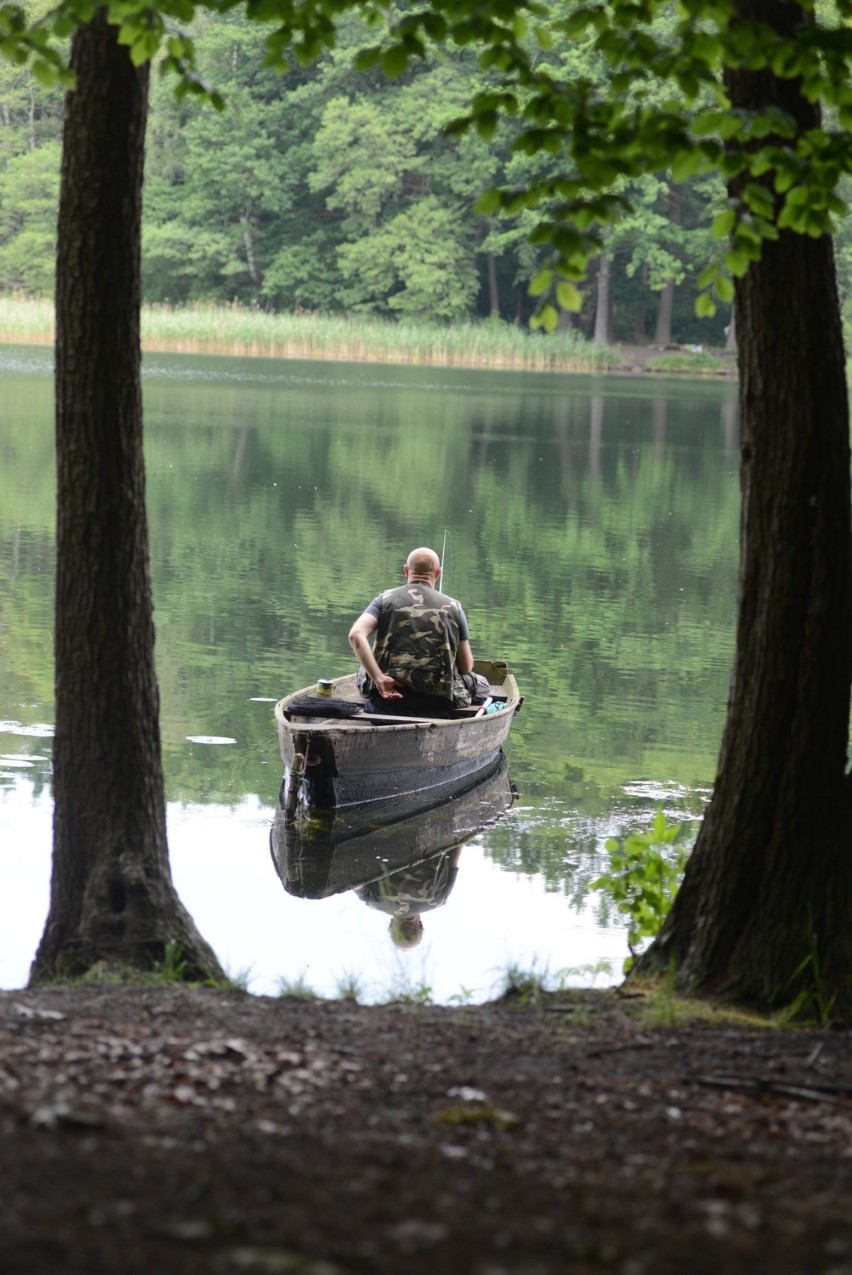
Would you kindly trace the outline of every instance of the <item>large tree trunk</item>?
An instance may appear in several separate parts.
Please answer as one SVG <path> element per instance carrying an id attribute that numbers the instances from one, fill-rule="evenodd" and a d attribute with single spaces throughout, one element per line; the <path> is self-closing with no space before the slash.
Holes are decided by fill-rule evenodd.
<path id="1" fill-rule="evenodd" d="M 56 730 L 54 746 L 54 848 L 49 917 L 30 973 L 32 982 L 81 971 L 100 959 L 147 967 L 162 959 L 170 941 L 181 949 L 189 972 L 221 973 L 217 962 L 175 894 L 168 861 L 145 507 L 139 338 L 141 201 L 148 68 L 135 69 L 101 13 L 74 35 L 72 59 L 78 85 L 66 103 L 58 239 L 56 309 L 57 574 L 56 581 Z"/>
<path id="2" fill-rule="evenodd" d="M 852 667 L 852 551 L 850 547 L 850 454 L 845 365 L 831 241 L 783 232 L 736 286 L 736 323 L 739 345 L 743 512 L 735 665 L 715 790 L 678 895 L 666 923 L 639 968 L 666 968 L 672 958 L 684 986 L 730 993 L 764 1007 L 799 1001 L 813 1013 L 849 1018 L 852 1013 L 852 813 L 846 765 Z M 801 129 L 815 127 L 819 119 L 793 82 L 743 72 L 730 81 L 734 109 L 772 103 L 795 116 Z M 771 0 L 748 0 L 737 7 L 740 19 L 768 21 L 777 29 L 802 17 L 801 8 Z"/>

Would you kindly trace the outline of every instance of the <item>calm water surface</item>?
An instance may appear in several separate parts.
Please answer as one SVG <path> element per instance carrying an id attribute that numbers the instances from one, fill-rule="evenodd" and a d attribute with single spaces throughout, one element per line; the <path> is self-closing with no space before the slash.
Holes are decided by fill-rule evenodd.
<path id="1" fill-rule="evenodd" d="M 302 981 L 324 995 L 356 983 L 365 1001 L 427 990 L 436 1001 L 488 998 L 510 966 L 572 983 L 615 980 L 626 952 L 624 930 L 605 898 L 586 889 L 603 866 L 605 838 L 647 824 L 658 806 L 694 830 L 714 775 L 732 655 L 739 504 L 735 389 L 726 384 L 155 355 L 145 358 L 146 456 L 170 845 L 178 891 L 224 963 L 259 993 Z M 268 846 L 281 776 L 271 705 L 287 690 L 352 670 L 347 627 L 375 593 L 398 582 L 403 557 L 417 543 L 440 545 L 447 528 L 446 587 L 464 602 L 476 654 L 507 658 L 527 698 L 507 746 L 509 774 L 519 794 L 504 819 L 467 840 L 444 904 L 427 913 L 422 944 L 402 952 L 389 941 L 387 915 L 350 890 L 318 901 L 288 895 L 274 870 Z M 0 987 L 22 986 L 46 914 L 50 851 L 54 506 L 51 355 L 47 350 L 0 346 L 0 849 L 7 885 L 0 904 Z"/>

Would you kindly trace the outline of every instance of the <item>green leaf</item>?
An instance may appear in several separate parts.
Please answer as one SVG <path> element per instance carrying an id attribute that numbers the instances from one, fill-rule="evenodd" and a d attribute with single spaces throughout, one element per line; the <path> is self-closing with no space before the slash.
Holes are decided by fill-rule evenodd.
<path id="1" fill-rule="evenodd" d="M 556 290 L 557 301 L 562 310 L 572 312 L 580 312 L 582 305 L 582 293 L 573 283 L 564 280 L 557 283 Z"/>
<path id="2" fill-rule="evenodd" d="M 708 165 L 705 154 L 696 146 L 691 150 L 682 152 L 676 156 L 672 163 L 671 169 L 673 178 L 676 183 L 681 183 L 696 175 L 705 171 Z"/>
<path id="3" fill-rule="evenodd" d="M 381 66 L 386 77 L 390 79 L 397 79 L 407 70 L 409 62 L 409 52 L 403 44 L 397 44 L 385 49 L 381 55 Z"/>
<path id="4" fill-rule="evenodd" d="M 552 270 L 547 268 L 540 271 L 532 280 L 529 285 L 528 291 L 530 296 L 539 296 L 544 294 L 551 288 L 553 280 L 553 274 Z"/>
<path id="5" fill-rule="evenodd" d="M 714 239 L 727 239 L 733 230 L 736 220 L 736 211 L 732 208 L 728 208 L 716 216 L 712 223 L 711 230 L 711 234 Z"/>
<path id="6" fill-rule="evenodd" d="M 750 257 L 746 252 L 732 248 L 727 251 L 724 258 L 726 266 L 732 275 L 736 277 L 743 277 L 746 273 L 750 264 Z"/>
<path id="7" fill-rule="evenodd" d="M 719 275 L 715 282 L 714 290 L 717 296 L 723 303 L 730 304 L 734 299 L 734 285 L 732 280 L 727 276 L 723 275 Z"/>
<path id="8" fill-rule="evenodd" d="M 493 137 L 497 130 L 498 118 L 496 111 L 485 111 L 476 115 L 475 120 L 475 124 L 476 130 L 483 140 L 490 141 Z"/>
<path id="9" fill-rule="evenodd" d="M 56 68 L 50 64 L 41 59 L 37 59 L 33 61 L 31 69 L 36 80 L 44 87 L 49 89 L 54 87 L 58 80 L 59 76 Z"/>
<path id="10" fill-rule="evenodd" d="M 500 191 L 492 188 L 482 193 L 476 201 L 474 206 L 477 213 L 488 216 L 496 213 L 500 210 L 502 203 Z"/>
<path id="11" fill-rule="evenodd" d="M 716 312 L 716 305 L 709 293 L 703 292 L 698 295 L 695 304 L 695 312 L 697 317 L 713 317 Z"/>
<path id="12" fill-rule="evenodd" d="M 555 307 L 548 303 L 543 306 L 539 312 L 538 319 L 541 326 L 548 332 L 553 332 L 557 328 L 559 316 Z"/>
<path id="13" fill-rule="evenodd" d="M 373 46 L 372 47 L 360 49 L 356 55 L 355 60 L 356 69 L 360 72 L 365 72 L 373 68 L 379 61 L 382 55 L 381 47 Z"/>

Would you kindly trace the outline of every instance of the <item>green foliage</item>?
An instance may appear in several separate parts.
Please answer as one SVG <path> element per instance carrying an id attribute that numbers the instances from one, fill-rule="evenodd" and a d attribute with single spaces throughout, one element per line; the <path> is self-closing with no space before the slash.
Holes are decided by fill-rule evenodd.
<path id="1" fill-rule="evenodd" d="M 180 945 L 174 941 L 170 941 L 166 944 L 163 960 L 155 965 L 150 974 L 137 975 L 137 981 L 143 981 L 148 984 L 167 983 L 191 983 L 224 991 L 245 991 L 248 983 L 248 973 L 244 972 L 222 978 L 200 976 L 197 966 L 188 961 Z"/>
<path id="2" fill-rule="evenodd" d="M 681 834 L 681 823 L 667 823 L 663 810 L 658 810 L 651 827 L 642 833 L 632 833 L 622 841 L 612 837 L 606 841 L 606 848 L 610 855 L 610 869 L 590 884 L 590 890 L 605 890 L 628 921 L 628 944 L 631 955 L 624 963 L 625 973 L 631 968 L 635 960 L 637 946 L 642 940 L 656 935 L 667 913 L 679 886 L 689 852 L 678 840 Z"/>
<path id="3" fill-rule="evenodd" d="M 362 980 L 355 974 L 350 973 L 342 976 L 339 980 L 337 986 L 337 999 L 351 1002 L 357 1004 L 361 1001 L 364 991 Z"/>
<path id="4" fill-rule="evenodd" d="M 488 126 L 449 138 L 446 124 L 465 110 L 472 87 L 493 83 L 497 68 L 479 70 L 471 40 L 432 57 L 424 39 L 422 58 L 410 43 L 407 70 L 390 84 L 377 70 L 359 72 L 365 25 L 345 2 L 334 16 L 334 47 L 306 68 L 297 57 L 283 76 L 277 56 L 269 58 L 268 28 L 236 8 L 214 16 L 190 4 L 176 32 L 170 6 L 136 38 L 137 15 L 124 5 L 111 10 L 136 57 L 160 34 L 159 66 L 178 74 L 181 91 L 175 99 L 173 75 L 154 77 L 149 120 L 143 236 L 143 285 L 148 300 L 181 304 L 207 300 L 292 310 L 368 312 L 456 323 L 479 312 L 527 319 L 533 307 L 525 286 L 544 264 L 549 245 L 527 242 L 552 204 L 500 216 L 497 193 L 474 209 L 476 197 L 499 181 L 525 185 L 552 170 L 559 157 L 513 149 L 519 120 L 503 121 L 510 101 L 494 87 Z M 639 275 L 629 307 L 618 301 L 612 318 L 615 339 L 641 339 L 640 309 L 653 318 L 660 277 L 693 280 L 692 261 L 708 256 L 708 203 L 696 194 L 676 226 L 668 208 L 668 182 L 656 182 L 643 191 L 643 217 L 609 233 L 614 282 Z M 56 177 L 41 184 L 41 204 L 17 189 L 9 196 L 16 222 L 0 228 L 0 285 L 47 295 L 51 287 Z M 0 120 L 0 168 L 36 164 L 42 145 L 59 145 L 61 94 L 36 88 L 26 68 L 0 63 L 6 125 Z M 560 315 L 575 313 L 582 332 L 590 334 L 593 315 L 581 271 L 562 268 L 552 276 L 558 301 L 546 313 L 548 332 L 560 326 Z M 549 55 L 559 75 L 602 84 L 606 67 L 583 49 L 559 42 Z M 189 91 L 227 105 L 223 112 L 189 109 L 183 98 Z M 719 340 L 722 319 L 698 333 L 682 331 L 679 339 Z M 428 40 L 448 23 L 430 23 L 420 14 Z M 204 90 L 198 67 L 216 91 Z"/>
<path id="5" fill-rule="evenodd" d="M 513 1001 L 522 1004 L 536 1004 L 547 991 L 549 974 L 546 968 L 539 968 L 535 961 L 530 968 L 524 968 L 511 962 L 501 976 L 501 985 L 498 995 L 498 999 Z"/>
<path id="6" fill-rule="evenodd" d="M 475 989 L 462 985 L 457 992 L 449 996 L 448 1000 L 448 1004 L 459 1006 L 467 1006 L 474 1002 Z"/>
<path id="7" fill-rule="evenodd" d="M 59 143 L 51 141 L 11 158 L 0 172 L 0 288 L 9 291 L 21 290 L 33 296 L 52 295 L 53 287 L 60 153 Z"/>
<path id="8" fill-rule="evenodd" d="M 655 357 L 647 360 L 645 366 L 647 371 L 693 375 L 717 375 L 730 371 L 730 365 L 720 358 L 703 351 L 675 353 Z"/>
<path id="9" fill-rule="evenodd" d="M 651 290 L 688 278 L 697 259 L 711 260 L 696 309 L 708 319 L 731 300 L 731 282 L 783 228 L 814 236 L 833 231 L 846 206 L 839 182 L 852 169 L 850 47 L 844 22 L 827 6 L 815 12 L 804 0 L 785 28 L 745 22 L 730 5 L 672 7 L 662 0 L 608 6 L 509 0 L 487 7 L 474 0 L 435 0 L 422 10 L 382 10 L 368 0 L 312 0 L 311 4 L 249 3 L 242 19 L 235 4 L 211 16 L 193 0 L 164 0 L 155 10 L 119 0 L 107 9 L 135 63 L 154 57 L 178 85 L 178 103 L 189 93 L 231 111 L 218 133 L 209 115 L 188 116 L 182 179 L 162 185 L 154 145 L 147 284 L 162 299 L 222 294 L 271 299 L 279 305 L 300 290 L 308 304 L 363 306 L 449 318 L 470 311 L 474 290 L 467 280 L 438 308 L 445 282 L 476 254 L 472 242 L 492 235 L 501 212 L 516 231 L 531 216 L 535 259 L 521 267 L 520 239 L 503 238 L 525 282 L 546 267 L 553 287 L 539 296 L 539 325 L 548 330 L 578 304 L 588 262 L 604 249 L 630 273 L 641 269 Z M 53 11 L 0 3 L 0 52 L 16 67 L 28 61 L 41 83 L 69 82 L 61 40 L 96 11 L 90 0 L 68 0 Z M 780 80 L 801 82 L 805 96 L 826 109 L 823 126 L 799 126 L 781 106 L 731 112 L 724 76 L 766 69 Z M 718 190 L 709 208 L 720 250 L 711 250 L 707 226 L 673 213 L 664 190 L 673 181 L 687 191 L 712 173 Z M 326 262 L 341 250 L 342 288 L 297 287 L 297 270 L 285 251 L 293 233 L 315 246 L 307 261 Z M 417 204 L 426 194 L 438 201 L 446 233 L 459 246 L 442 260 L 416 256 L 433 229 Z M 321 130 L 350 156 L 345 168 L 333 174 L 317 138 Z M 488 142 L 477 164 L 445 139 L 467 133 Z M 476 213 L 458 214 L 456 195 L 467 179 L 470 199 L 488 186 Z M 392 266 L 402 237 L 411 244 L 402 288 Z M 366 111 L 372 121 L 344 140 L 345 119 Z M 368 226 L 369 201 L 384 200 L 382 190 L 396 196 Z M 334 101 L 348 103 L 338 119 L 328 113 Z M 362 272 L 368 288 L 347 295 Z M 285 89 L 271 90 L 274 75 L 283 73 Z M 721 182 L 737 181 L 725 200 Z M 300 106 L 283 106 L 296 90 Z M 351 177 L 363 187 L 355 200 Z M 442 62 L 429 61 L 438 45 Z"/>
<path id="10" fill-rule="evenodd" d="M 294 998 L 304 1000 L 313 1000 L 318 999 L 318 995 L 308 984 L 303 974 L 293 980 L 280 979 L 278 990 L 278 995 L 282 998 Z"/>
<path id="11" fill-rule="evenodd" d="M 118 961 L 99 959 L 79 973 L 74 973 L 74 960 L 68 962 L 69 974 L 59 974 L 56 981 L 75 984 L 158 986 L 175 984 L 199 986 L 220 991 L 246 991 L 249 974 L 241 973 L 222 978 L 209 975 L 186 957 L 178 941 L 170 940 L 165 945 L 163 957 L 148 969 Z"/>
<path id="12" fill-rule="evenodd" d="M 782 995 L 793 993 L 792 999 L 777 1012 L 776 1019 L 782 1025 L 800 1023 L 825 1029 L 848 1024 L 838 1004 L 838 987 L 830 989 L 824 975 L 820 951 L 819 937 L 813 928 L 813 907 L 807 906 L 807 929 L 808 951 L 794 971 Z M 852 989 L 852 977 L 847 977 L 846 984 L 847 990 Z"/>
<path id="13" fill-rule="evenodd" d="M 433 1004 L 433 990 L 427 983 L 419 983 L 403 980 L 401 984 L 390 990 L 387 996 L 387 1003 L 414 1006 L 427 1006 Z"/>

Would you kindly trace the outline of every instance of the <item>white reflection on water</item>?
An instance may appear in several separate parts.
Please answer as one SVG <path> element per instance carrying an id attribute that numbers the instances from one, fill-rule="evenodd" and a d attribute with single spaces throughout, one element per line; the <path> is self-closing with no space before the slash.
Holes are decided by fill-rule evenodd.
<path id="1" fill-rule="evenodd" d="M 367 908 L 353 892 L 315 901 L 288 896 L 277 878 L 270 856 L 269 833 L 274 811 L 251 798 L 235 807 L 169 804 L 168 825 L 173 874 L 178 893 L 231 976 L 247 976 L 250 992 L 275 995 L 283 985 L 303 982 L 320 995 L 335 996 L 349 979 L 360 988 L 360 1000 L 369 1003 L 427 988 L 435 1003 L 449 1003 L 458 998 L 482 1002 L 496 993 L 508 968 L 549 975 L 555 981 L 562 970 L 575 970 L 565 981 L 576 986 L 592 980 L 587 968 L 608 961 L 611 973 L 599 977 L 603 983 L 616 981 L 626 949 L 621 927 L 601 928 L 593 918 L 593 899 L 579 912 L 572 911 L 563 895 L 545 892 L 541 879 L 503 871 L 488 859 L 480 837 L 462 849 L 457 880 L 446 905 L 424 915 L 424 939 L 418 948 L 403 953 L 390 944 L 386 916 Z M 0 860 L 6 885 L 0 898 L 0 987 L 24 987 L 46 915 L 49 893 L 52 803 L 47 790 L 36 796 L 29 781 L 20 775 L 15 786 L 0 790 Z M 538 936 L 532 962 L 530 955 L 530 934 Z"/>
<path id="2" fill-rule="evenodd" d="M 39 738 L 51 738 L 55 732 L 52 724 L 38 723 L 24 725 L 17 721 L 0 721 L 0 733 L 16 736 Z"/>

